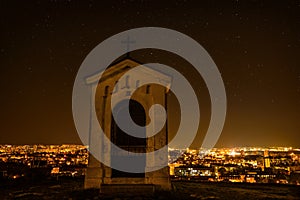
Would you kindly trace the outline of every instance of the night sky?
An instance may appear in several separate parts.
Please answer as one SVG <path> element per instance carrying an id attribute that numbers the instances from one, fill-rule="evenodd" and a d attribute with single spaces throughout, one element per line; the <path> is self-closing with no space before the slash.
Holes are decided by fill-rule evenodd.
<path id="1" fill-rule="evenodd" d="M 122 31 L 139 27 L 151 26 L 168 28 L 184 33 L 199 42 L 209 53 L 221 72 L 226 88 L 228 105 L 225 126 L 216 146 L 289 146 L 300 147 L 300 16 L 300 1 L 237 1 L 172 1 L 166 3 L 147 1 L 114 1 L 106 4 L 101 1 L 58 1 L 0 1 L 0 87 L 2 94 L 0 100 L 1 111 L 0 120 L 0 143 L 21 144 L 41 143 L 45 144 L 80 143 L 73 121 L 72 112 L 72 89 L 76 74 L 83 60 L 94 47 L 107 38 Z M 209 120 L 210 101 L 205 85 L 189 64 L 177 56 L 166 52 L 150 49 L 132 52 L 129 56 L 143 63 L 157 61 L 177 69 L 188 78 L 197 92 L 201 109 L 201 120 L 199 134 L 192 147 L 198 147 L 207 128 Z"/>

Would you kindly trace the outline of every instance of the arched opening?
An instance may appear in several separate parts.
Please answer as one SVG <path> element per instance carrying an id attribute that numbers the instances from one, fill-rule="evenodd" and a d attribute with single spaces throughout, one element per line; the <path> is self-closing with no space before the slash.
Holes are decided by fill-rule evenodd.
<path id="1" fill-rule="evenodd" d="M 119 128 L 112 115 L 111 132 L 111 140 L 114 144 L 123 149 L 127 151 L 135 152 L 139 153 L 145 153 L 146 151 L 146 147 L 147 141 L 145 137 L 146 136 L 146 132 L 139 133 L 145 138 L 138 138 L 130 135 L 125 132 Z M 143 106 L 138 102 L 134 100 L 130 100 L 129 105 L 129 110 L 132 120 L 137 124 L 141 126 L 146 126 L 146 114 Z M 112 169 L 112 177 L 145 177 L 145 173 L 133 173 L 123 172 L 118 170 Z M 114 113 L 118 113 L 117 114 L 118 119 L 123 116 L 125 117 L 125 107 L 127 105 L 125 100 L 117 104 L 114 108 Z M 111 162 L 117 162 L 122 160 L 122 155 L 118 155 L 112 152 L 111 157 Z M 146 167 L 146 159 L 144 154 L 142 158 L 137 159 L 143 163 L 138 163 L 138 165 Z"/>

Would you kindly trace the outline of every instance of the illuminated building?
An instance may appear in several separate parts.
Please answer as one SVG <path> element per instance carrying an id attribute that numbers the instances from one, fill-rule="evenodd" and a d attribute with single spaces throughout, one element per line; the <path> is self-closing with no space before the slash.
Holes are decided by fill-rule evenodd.
<path id="1" fill-rule="evenodd" d="M 264 153 L 264 168 L 270 168 L 270 161 L 269 154 L 268 150 L 265 150 Z"/>

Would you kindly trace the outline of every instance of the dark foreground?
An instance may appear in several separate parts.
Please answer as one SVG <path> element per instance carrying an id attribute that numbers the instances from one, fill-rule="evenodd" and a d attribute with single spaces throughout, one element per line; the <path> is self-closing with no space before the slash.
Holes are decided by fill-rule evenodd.
<path id="1" fill-rule="evenodd" d="M 121 194 L 101 195 L 98 190 L 94 189 L 87 190 L 83 190 L 83 179 L 62 179 L 60 180 L 47 180 L 30 182 L 22 180 L 12 182 L 0 183 L 0 199 L 28 199 L 32 200 L 37 199 L 88 199 L 92 200 L 101 199 L 110 199 L 119 200 L 126 199 L 131 200 L 146 199 L 150 200 L 155 199 L 204 199 L 228 199 L 232 200 L 237 199 L 300 199 L 300 187 L 291 185 L 281 185 L 259 184 L 248 184 L 240 183 L 236 184 L 230 183 L 208 183 L 186 182 L 173 182 L 174 190 L 169 192 L 156 192 L 152 194 L 136 195 L 138 194 Z"/>

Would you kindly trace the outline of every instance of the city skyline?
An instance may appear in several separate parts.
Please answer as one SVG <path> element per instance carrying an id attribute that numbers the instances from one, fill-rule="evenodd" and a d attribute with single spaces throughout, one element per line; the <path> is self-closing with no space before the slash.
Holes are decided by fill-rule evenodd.
<path id="1" fill-rule="evenodd" d="M 168 171 L 173 184 L 178 188 L 178 184 L 188 188 L 184 193 L 186 197 L 183 196 L 182 191 L 171 191 L 180 199 L 186 199 L 192 197 L 197 190 L 197 195 L 208 196 L 212 194 L 206 190 L 209 185 L 215 193 L 222 198 L 234 195 L 234 198 L 243 199 L 250 194 L 255 199 L 265 199 L 266 195 L 271 198 L 290 199 L 295 199 L 299 196 L 300 174 L 300 149 L 295 149 L 288 147 L 282 147 L 280 148 L 215 148 L 209 151 L 205 150 L 179 149 L 173 149 L 169 151 L 168 162 Z M 86 193 L 82 190 L 84 179 L 87 175 L 87 166 L 89 165 L 90 155 L 84 145 L 66 145 L 0 145 L 0 176 L 1 184 L 5 187 L 0 191 L 2 197 L 17 198 L 28 197 L 32 198 L 36 197 L 45 196 L 51 199 L 56 199 L 68 196 L 81 199 L 79 195 L 86 197 L 104 195 L 97 190 L 95 192 L 91 189 Z M 117 193 L 105 194 L 108 195 L 120 195 L 124 198 L 124 194 Z M 218 189 L 226 187 L 226 194 Z M 126 192 L 136 197 L 139 194 Z M 234 190 L 234 194 L 231 194 L 230 190 Z M 146 195 L 152 196 L 151 192 Z M 169 194 L 166 199 L 170 198 Z"/>

